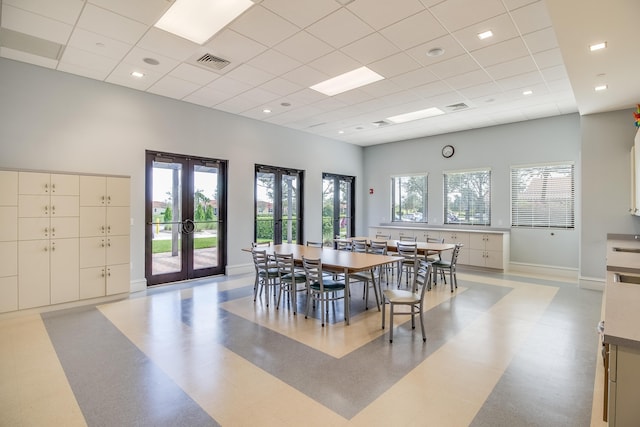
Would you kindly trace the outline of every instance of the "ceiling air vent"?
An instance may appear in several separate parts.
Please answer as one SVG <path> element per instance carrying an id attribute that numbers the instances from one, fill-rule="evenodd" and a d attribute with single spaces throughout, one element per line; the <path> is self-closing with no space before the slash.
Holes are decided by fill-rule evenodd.
<path id="1" fill-rule="evenodd" d="M 372 123 L 374 126 L 379 128 L 380 127 L 391 125 L 392 123 L 388 121 L 382 120 L 378 121 L 376 121 Z"/>
<path id="2" fill-rule="evenodd" d="M 451 111 L 458 111 L 463 110 L 469 108 L 469 107 L 467 104 L 463 103 L 457 103 L 455 104 L 454 104 L 446 106 L 447 109 Z"/>
<path id="3" fill-rule="evenodd" d="M 230 64 L 230 61 L 223 59 L 207 53 L 200 57 L 196 62 L 203 65 L 216 70 L 220 70 Z"/>

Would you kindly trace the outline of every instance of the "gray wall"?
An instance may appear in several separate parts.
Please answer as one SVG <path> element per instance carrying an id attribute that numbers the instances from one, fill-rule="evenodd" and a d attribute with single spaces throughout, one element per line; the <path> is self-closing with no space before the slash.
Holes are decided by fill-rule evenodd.
<path id="1" fill-rule="evenodd" d="M 485 168 L 491 169 L 491 204 L 492 228 L 510 228 L 510 167 L 551 162 L 574 162 L 579 175 L 580 169 L 580 117 L 576 114 L 567 115 L 491 127 L 369 147 L 365 147 L 365 188 L 374 188 L 374 195 L 366 196 L 366 220 L 371 227 L 390 220 L 390 175 L 401 173 L 428 172 L 428 201 L 429 225 L 441 226 L 443 222 L 443 171 Z M 550 230 L 511 229 L 511 261 L 536 266 L 550 266 L 577 271 L 580 221 L 580 215 L 576 215 L 576 230 Z M 455 155 L 447 160 L 441 156 L 441 148 L 448 143 L 455 147 Z M 581 182 L 577 181 L 577 197 L 579 202 Z"/>
<path id="2" fill-rule="evenodd" d="M 637 130 L 634 125 L 633 109 L 583 116 L 581 120 L 582 136 L 582 185 L 583 191 L 581 212 L 582 216 L 581 250 L 580 264 L 582 278 L 599 278 L 605 276 L 606 266 L 605 254 L 607 233 L 640 234 L 640 217 L 629 215 L 631 186 L 630 179 L 630 151 Z"/>
<path id="3" fill-rule="evenodd" d="M 251 263 L 250 256 L 240 250 L 253 240 L 253 193 L 254 167 L 255 163 L 305 169 L 305 237 L 310 240 L 321 240 L 322 172 L 362 176 L 362 148 L 332 140 L 126 88 L 0 58 L 0 168 L 13 168 L 123 175 L 131 176 L 131 214 L 134 224 L 131 231 L 132 282 L 144 280 L 144 155 L 146 149 L 225 159 L 229 161 L 228 263 L 229 267 Z M 361 207 L 363 190 L 358 179 L 356 204 Z M 362 223 L 362 210 L 358 210 L 356 221 Z"/>

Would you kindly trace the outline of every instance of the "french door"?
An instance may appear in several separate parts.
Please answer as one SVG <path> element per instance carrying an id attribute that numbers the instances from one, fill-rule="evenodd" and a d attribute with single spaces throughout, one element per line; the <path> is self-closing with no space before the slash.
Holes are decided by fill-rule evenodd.
<path id="1" fill-rule="evenodd" d="M 254 240 L 258 242 L 263 241 L 270 241 L 276 244 L 285 243 L 301 243 L 303 239 L 302 232 L 303 228 L 302 213 L 302 191 L 303 171 L 260 165 L 256 165 L 255 178 L 255 207 Z"/>
<path id="2" fill-rule="evenodd" d="M 226 205 L 227 161 L 147 151 L 146 156 L 146 196 L 145 267 L 147 284 L 152 285 L 220 274 L 224 274 L 226 263 Z"/>
<path id="3" fill-rule="evenodd" d="M 325 246 L 333 246 L 333 239 L 336 237 L 354 237 L 355 225 L 355 177 L 323 173 L 323 218 L 322 229 L 323 241 Z"/>

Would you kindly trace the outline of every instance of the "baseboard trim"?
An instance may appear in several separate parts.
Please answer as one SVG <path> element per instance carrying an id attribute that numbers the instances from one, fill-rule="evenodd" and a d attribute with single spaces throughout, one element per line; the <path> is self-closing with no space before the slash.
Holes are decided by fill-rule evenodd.
<path id="1" fill-rule="evenodd" d="M 135 292 L 145 291 L 147 288 L 147 283 L 146 278 L 144 279 L 132 280 L 130 283 L 130 290 L 132 293 Z"/>
<path id="2" fill-rule="evenodd" d="M 533 274 L 545 276 L 561 277 L 567 279 L 578 280 L 579 274 L 578 269 L 572 268 L 554 266 L 533 264 L 513 262 L 509 263 L 509 272 Z"/>
<path id="3" fill-rule="evenodd" d="M 580 288 L 599 291 L 603 292 L 605 288 L 605 283 L 606 283 L 605 279 L 584 277 L 580 276 L 579 279 L 579 284 Z"/>
<path id="4" fill-rule="evenodd" d="M 255 271 L 253 263 L 248 263 L 250 264 L 227 265 L 225 274 L 228 276 L 237 275 L 247 274 Z"/>

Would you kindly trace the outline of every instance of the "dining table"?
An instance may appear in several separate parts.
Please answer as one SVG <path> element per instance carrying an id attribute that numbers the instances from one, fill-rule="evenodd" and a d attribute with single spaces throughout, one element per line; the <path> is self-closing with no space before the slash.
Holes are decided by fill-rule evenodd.
<path id="1" fill-rule="evenodd" d="M 419 255 L 427 255 L 438 254 L 455 249 L 455 244 L 415 241 L 417 242 L 396 240 L 387 240 L 387 250 L 394 253 L 397 249 L 398 242 L 405 243 L 416 243 L 417 251 Z M 368 244 L 373 240 L 377 240 L 367 237 L 351 237 L 347 238 L 338 238 L 334 239 L 334 242 L 339 243 L 350 243 L 354 240 L 366 240 Z"/>
<path id="2" fill-rule="evenodd" d="M 294 259 L 297 264 L 302 264 L 302 258 L 317 259 L 321 260 L 323 271 L 327 271 L 344 275 L 345 285 L 345 321 L 348 326 L 350 322 L 349 277 L 351 274 L 370 271 L 374 291 L 378 305 L 380 311 L 379 298 L 382 295 L 381 290 L 380 281 L 375 279 L 374 268 L 399 261 L 403 258 L 399 256 L 354 252 L 334 249 L 327 247 L 322 248 L 290 243 L 279 244 L 260 247 L 259 250 L 265 250 L 268 255 L 283 254 L 293 254 Z M 244 249 L 244 251 L 251 251 L 251 248 Z M 295 292 L 294 294 L 294 304 L 295 302 Z"/>

